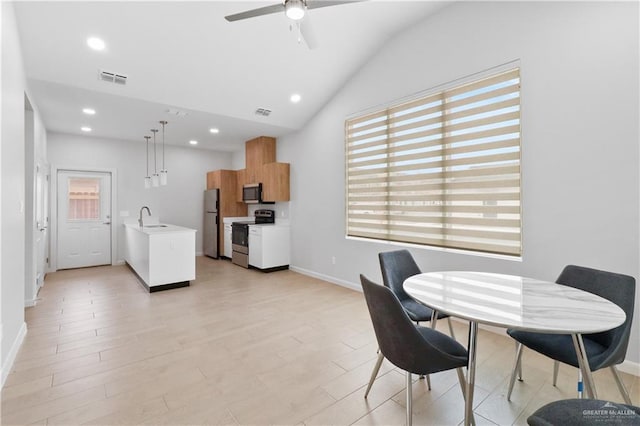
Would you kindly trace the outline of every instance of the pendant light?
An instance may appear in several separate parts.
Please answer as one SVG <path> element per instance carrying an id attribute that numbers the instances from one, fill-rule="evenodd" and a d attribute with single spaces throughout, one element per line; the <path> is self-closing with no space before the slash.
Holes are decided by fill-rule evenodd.
<path id="1" fill-rule="evenodd" d="M 165 165 L 165 126 L 168 122 L 163 120 L 158 122 L 162 125 L 162 168 L 160 172 L 160 183 L 163 187 L 167 185 L 167 171 Z"/>
<path id="2" fill-rule="evenodd" d="M 153 142 L 154 150 L 154 174 L 152 175 L 152 179 L 151 179 L 153 188 L 154 187 L 158 187 L 159 185 L 159 175 L 157 172 L 157 160 L 156 139 L 156 135 L 158 131 L 158 129 L 152 129 L 149 131 L 153 132 L 153 136 L 154 144 Z"/>
<path id="3" fill-rule="evenodd" d="M 149 158 L 149 146 L 148 148 L 150 136 L 143 136 L 146 140 L 146 175 L 144 181 L 144 185 L 145 189 L 147 189 L 151 187 L 151 178 L 149 175 L 149 164 L 148 166 Z"/>

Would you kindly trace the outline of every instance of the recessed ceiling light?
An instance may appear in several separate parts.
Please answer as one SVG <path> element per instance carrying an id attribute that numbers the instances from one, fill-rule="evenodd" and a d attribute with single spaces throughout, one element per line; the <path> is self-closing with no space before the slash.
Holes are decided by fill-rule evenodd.
<path id="1" fill-rule="evenodd" d="M 213 134 L 217 134 L 219 133 L 219 129 L 217 128 L 210 128 L 209 132 Z"/>
<path id="2" fill-rule="evenodd" d="M 92 128 L 91 127 L 83 126 L 82 128 L 81 126 L 81 131 L 86 132 L 91 132 L 92 130 Z"/>
<path id="3" fill-rule="evenodd" d="M 87 45 L 94 50 L 100 51 L 104 50 L 106 46 L 105 42 L 101 39 L 96 37 L 89 37 L 87 40 Z"/>
<path id="4" fill-rule="evenodd" d="M 95 115 L 96 113 L 96 111 L 94 109 L 90 108 L 83 108 L 82 112 L 85 114 L 90 115 Z"/>
<path id="5" fill-rule="evenodd" d="M 198 143 L 198 141 L 196 140 L 191 140 L 188 142 L 192 145 L 197 145 Z"/>
<path id="6" fill-rule="evenodd" d="M 294 94 L 292 95 L 291 95 L 290 99 L 292 103 L 296 103 L 300 102 L 301 98 L 301 95 L 299 94 Z"/>

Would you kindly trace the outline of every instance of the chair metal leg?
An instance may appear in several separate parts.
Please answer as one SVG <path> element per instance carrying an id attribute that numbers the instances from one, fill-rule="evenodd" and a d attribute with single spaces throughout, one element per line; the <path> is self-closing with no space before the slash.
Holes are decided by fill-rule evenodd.
<path id="1" fill-rule="evenodd" d="M 448 325 L 450 333 L 450 336 L 454 339 L 455 339 L 454 328 L 453 330 L 452 322 L 450 317 L 447 317 Z"/>
<path id="2" fill-rule="evenodd" d="M 408 370 L 406 373 L 406 420 L 407 426 L 412 426 L 412 375 Z"/>
<path id="3" fill-rule="evenodd" d="M 438 317 L 438 312 L 434 310 L 432 310 L 431 321 L 430 319 L 431 324 L 431 328 L 435 329 Z"/>
<path id="4" fill-rule="evenodd" d="M 462 368 L 457 368 L 456 371 L 458 376 L 458 380 L 461 387 L 462 393 L 464 398 L 466 398 L 466 380 L 464 376 L 464 372 L 463 372 Z"/>
<path id="5" fill-rule="evenodd" d="M 515 381 L 516 375 L 518 371 L 521 371 L 521 359 L 523 350 L 523 346 L 520 342 L 516 342 L 516 354 L 514 364 L 514 366 L 510 380 L 509 385 L 507 396 L 507 400 L 510 401 L 510 399 Z"/>
<path id="6" fill-rule="evenodd" d="M 580 367 L 580 371 L 583 376 L 586 387 L 588 397 L 592 399 L 597 399 L 597 394 L 594 383 L 586 352 L 581 334 L 573 334 L 572 337 L 576 354 Z"/>
<path id="7" fill-rule="evenodd" d="M 522 364 L 520 361 L 518 368 L 518 381 L 522 382 L 523 381 L 522 370 Z"/>
<path id="8" fill-rule="evenodd" d="M 428 390 L 431 391 L 431 389 L 430 376 L 428 375 L 424 376 L 426 377 L 427 384 L 428 386 Z"/>
<path id="9" fill-rule="evenodd" d="M 364 397 L 366 399 L 374 381 L 375 381 L 376 378 L 382 363 L 384 359 L 384 356 L 380 350 L 378 348 L 378 358 L 373 370 L 371 374 L 370 380 L 367 387 Z"/>
<path id="10" fill-rule="evenodd" d="M 553 378 L 553 386 L 555 387 L 557 384 L 557 380 L 559 368 L 559 361 L 554 361 Z"/>
<path id="11" fill-rule="evenodd" d="M 619 373 L 616 367 L 614 366 L 610 366 L 610 369 L 614 377 L 619 390 L 623 397 L 626 404 L 631 405 L 632 405 L 628 392 L 626 388 L 619 375 Z"/>

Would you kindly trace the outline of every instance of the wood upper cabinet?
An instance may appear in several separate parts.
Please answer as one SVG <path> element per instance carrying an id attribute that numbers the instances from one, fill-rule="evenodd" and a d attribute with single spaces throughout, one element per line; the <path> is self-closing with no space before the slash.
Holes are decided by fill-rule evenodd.
<path id="1" fill-rule="evenodd" d="M 219 199 L 220 209 L 220 213 L 223 213 L 222 210 L 233 211 L 237 208 L 234 206 L 237 202 L 236 198 L 237 178 L 236 171 L 232 170 L 217 170 L 212 172 L 207 172 L 207 189 L 220 189 Z M 229 213 L 227 216 L 231 216 Z"/>
<path id="2" fill-rule="evenodd" d="M 236 201 L 239 202 L 243 202 L 243 185 L 249 182 L 246 179 L 246 169 L 241 169 L 243 170 L 237 170 L 236 173 Z"/>
<path id="3" fill-rule="evenodd" d="M 207 173 L 206 178 L 206 186 L 207 190 L 213 189 L 220 188 L 221 176 L 222 169 L 217 171 L 212 171 Z"/>
<path id="4" fill-rule="evenodd" d="M 274 163 L 263 164 L 262 169 L 263 200 L 276 202 L 279 201 L 290 201 L 290 163 Z"/>
<path id="5" fill-rule="evenodd" d="M 246 142 L 245 147 L 245 155 L 246 169 L 237 171 L 237 200 L 242 202 L 242 186 L 246 184 L 261 183 L 263 188 L 262 199 L 268 202 L 289 201 L 290 197 L 289 186 L 289 181 L 290 167 L 288 163 L 276 163 L 276 139 L 271 137 L 261 136 Z"/>
<path id="6" fill-rule="evenodd" d="M 261 182 L 261 175 L 262 165 L 275 162 L 276 160 L 276 142 L 275 138 L 263 136 L 247 141 L 245 145 L 246 183 L 257 183 Z"/>

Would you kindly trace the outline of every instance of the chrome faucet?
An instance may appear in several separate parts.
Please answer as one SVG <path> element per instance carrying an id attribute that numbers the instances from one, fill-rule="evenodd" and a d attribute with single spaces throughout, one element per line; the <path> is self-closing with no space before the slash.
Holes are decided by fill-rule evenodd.
<path id="1" fill-rule="evenodd" d="M 144 206 L 140 209 L 138 223 L 141 228 L 143 227 L 142 212 L 146 209 L 148 213 L 148 217 L 152 215 L 150 210 L 149 207 L 145 206 Z"/>

